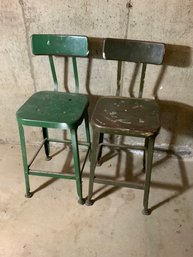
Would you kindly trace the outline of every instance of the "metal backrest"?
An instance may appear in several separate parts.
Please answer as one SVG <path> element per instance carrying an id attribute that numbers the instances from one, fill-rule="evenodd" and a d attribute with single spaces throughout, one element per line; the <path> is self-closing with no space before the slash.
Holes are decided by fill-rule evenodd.
<path id="1" fill-rule="evenodd" d="M 137 63 L 141 63 L 143 64 L 142 68 L 140 85 L 138 98 L 142 97 L 146 67 L 147 64 L 160 64 L 162 63 L 165 51 L 165 47 L 163 43 L 159 43 L 143 41 L 136 40 L 120 39 L 106 38 L 104 44 L 104 58 L 108 60 L 115 60 L 119 61 L 118 70 L 118 78 L 122 77 L 121 76 L 120 74 L 121 68 L 121 62 L 124 61 Z"/>
<path id="2" fill-rule="evenodd" d="M 49 57 L 50 65 L 54 82 L 54 90 L 57 91 L 58 89 L 58 84 L 54 63 L 53 56 L 63 56 L 72 57 L 73 67 L 75 82 L 76 91 L 78 94 L 79 88 L 79 83 L 77 66 L 76 57 L 87 57 L 88 55 L 88 38 L 84 36 L 66 35 L 43 34 L 34 34 L 36 35 L 32 35 L 32 51 L 34 55 L 48 55 Z"/>

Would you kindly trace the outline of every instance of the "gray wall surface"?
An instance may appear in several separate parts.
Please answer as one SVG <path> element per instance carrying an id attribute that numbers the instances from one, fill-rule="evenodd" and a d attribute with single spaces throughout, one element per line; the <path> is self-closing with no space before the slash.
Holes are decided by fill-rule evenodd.
<path id="1" fill-rule="evenodd" d="M 128 1 L 124 0 L 57 0 L 53 1 L 49 0 L 40 1 L 36 0 L 0 0 L 0 30 L 1 34 L 0 55 L 0 105 L 1 109 L 0 116 L 0 143 L 19 143 L 18 132 L 15 113 L 22 103 L 35 91 L 52 88 L 52 80 L 47 57 L 34 57 L 31 53 L 30 36 L 35 33 L 50 33 L 86 35 L 90 37 L 111 37 L 163 42 L 166 44 L 166 54 L 163 66 L 149 66 L 145 83 L 144 97 L 158 98 L 162 115 L 162 128 L 155 144 L 161 147 L 173 147 L 183 152 L 191 154 L 193 142 L 192 138 L 193 132 L 193 68 L 192 59 L 193 37 L 193 0 L 186 0 L 182 1 L 174 0 L 169 1 L 137 0 Z M 108 95 L 115 94 L 116 86 L 116 63 L 97 59 L 79 59 L 80 69 L 81 92 L 89 94 L 91 101 L 90 113 L 97 95 Z M 122 91 L 125 96 L 135 95 L 137 91 L 137 83 L 133 84 L 132 76 L 135 72 L 135 65 L 125 64 L 122 82 Z M 71 70 L 69 66 L 68 81 L 63 78 L 64 61 L 61 57 L 56 63 L 58 70 L 61 90 L 68 86 L 71 90 L 74 82 L 71 78 Z M 37 142 L 40 138 L 40 133 L 35 128 L 27 129 L 27 143 Z"/>

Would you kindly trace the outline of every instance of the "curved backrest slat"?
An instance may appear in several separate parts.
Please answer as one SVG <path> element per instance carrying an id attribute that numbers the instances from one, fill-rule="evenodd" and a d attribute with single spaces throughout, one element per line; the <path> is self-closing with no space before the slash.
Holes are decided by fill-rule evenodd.
<path id="1" fill-rule="evenodd" d="M 88 40 L 86 36 L 65 35 L 44 34 L 35 34 L 33 35 L 32 36 L 32 50 L 33 54 L 38 55 L 58 55 L 67 56 L 86 57 L 88 54 Z"/>
<path id="2" fill-rule="evenodd" d="M 165 45 L 162 43 L 150 42 L 137 40 L 119 39 L 110 38 L 106 38 L 104 44 L 104 58 L 110 60 L 126 61 L 131 62 L 139 63 L 160 64 L 162 63 L 164 54 L 165 52 Z"/>

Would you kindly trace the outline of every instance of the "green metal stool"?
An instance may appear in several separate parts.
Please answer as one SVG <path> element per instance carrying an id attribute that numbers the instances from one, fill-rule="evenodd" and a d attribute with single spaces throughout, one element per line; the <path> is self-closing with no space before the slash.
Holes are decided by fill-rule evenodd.
<path id="1" fill-rule="evenodd" d="M 88 53 L 88 41 L 87 37 L 83 36 L 57 35 L 40 35 L 32 35 L 32 50 L 35 55 L 48 55 L 54 83 L 54 91 L 42 91 L 34 93 L 21 107 L 16 114 L 19 128 L 21 148 L 22 153 L 25 179 L 26 189 L 26 197 L 31 197 L 32 193 L 30 190 L 29 175 L 45 176 L 55 178 L 73 179 L 76 180 L 76 186 L 79 199 L 79 203 L 83 204 L 84 202 L 82 194 L 82 180 L 79 156 L 77 133 L 78 127 L 83 121 L 85 122 L 86 140 L 83 144 L 88 147 L 87 156 L 90 146 L 90 138 L 88 116 L 87 109 L 89 104 L 87 96 L 79 93 L 79 82 L 76 57 L 87 57 Z M 63 174 L 56 172 L 51 172 L 36 170 L 30 168 L 41 148 L 44 146 L 47 160 L 51 160 L 49 142 L 71 143 L 72 147 L 74 162 L 75 175 Z M 58 83 L 54 63 L 53 56 L 63 56 L 72 57 L 75 82 L 75 93 L 58 92 Z M 43 141 L 40 147 L 30 162 L 28 164 L 25 139 L 23 126 L 28 126 L 41 127 L 43 134 Z M 48 128 L 52 128 L 65 130 L 69 130 L 71 135 L 71 140 L 59 140 L 48 138 Z"/>
<path id="2" fill-rule="evenodd" d="M 144 189 L 144 198 L 143 202 L 144 208 L 143 213 L 147 215 L 149 214 L 148 203 L 151 175 L 154 144 L 155 138 L 159 131 L 160 127 L 159 111 L 158 106 L 155 100 L 142 98 L 146 68 L 146 64 L 161 64 L 162 62 L 165 50 L 164 44 L 158 43 L 120 39 L 109 39 L 105 39 L 104 48 L 104 55 L 107 60 L 114 60 L 118 61 L 118 83 L 117 96 L 104 97 L 100 98 L 96 105 L 92 116 L 91 123 L 93 131 L 93 137 L 91 153 L 91 163 L 88 196 L 86 202 L 87 205 L 92 205 L 93 201 L 91 200 L 93 192 L 93 186 L 94 182 L 121 187 L 128 187 Z M 143 160 L 144 164 L 144 168 L 146 173 L 144 186 L 126 182 L 121 182 L 97 177 L 95 173 L 95 167 L 98 161 L 100 162 L 102 146 L 119 147 L 124 148 L 139 149 L 144 151 L 144 156 Z M 138 63 L 142 63 L 142 70 L 138 98 L 131 98 L 119 96 L 120 89 L 121 67 L 122 61 Z M 113 135 L 120 135 L 144 138 L 145 145 L 141 147 L 115 144 L 103 143 L 103 137 L 105 133 Z"/>

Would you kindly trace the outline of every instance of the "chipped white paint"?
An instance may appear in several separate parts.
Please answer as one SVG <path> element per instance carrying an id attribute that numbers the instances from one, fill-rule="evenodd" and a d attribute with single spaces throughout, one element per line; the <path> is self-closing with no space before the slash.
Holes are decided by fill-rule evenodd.
<path id="1" fill-rule="evenodd" d="M 113 111 L 112 110 L 109 114 L 112 116 L 118 115 L 117 114 L 117 112 Z"/>
<path id="2" fill-rule="evenodd" d="M 144 123 L 145 121 L 140 118 L 139 119 L 139 123 Z"/>
<path id="3" fill-rule="evenodd" d="M 96 119 L 97 122 L 102 125 L 106 125 L 107 124 L 103 122 L 98 119 Z"/>
<path id="4" fill-rule="evenodd" d="M 117 119 L 117 121 L 125 124 L 130 124 L 128 125 L 132 124 L 132 122 L 124 119 Z"/>

